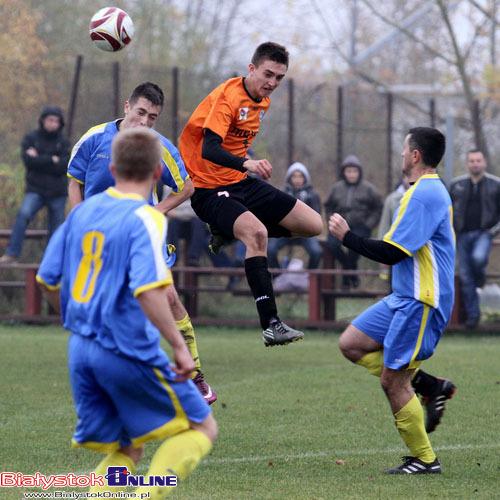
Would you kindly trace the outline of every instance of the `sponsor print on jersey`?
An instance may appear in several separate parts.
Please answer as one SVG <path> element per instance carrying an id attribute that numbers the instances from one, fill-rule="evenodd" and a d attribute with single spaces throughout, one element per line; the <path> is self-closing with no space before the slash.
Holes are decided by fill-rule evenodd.
<path id="1" fill-rule="evenodd" d="M 239 116 L 238 120 L 245 120 L 248 118 L 248 114 L 249 108 L 247 107 L 242 107 L 244 108 L 239 108 Z"/>

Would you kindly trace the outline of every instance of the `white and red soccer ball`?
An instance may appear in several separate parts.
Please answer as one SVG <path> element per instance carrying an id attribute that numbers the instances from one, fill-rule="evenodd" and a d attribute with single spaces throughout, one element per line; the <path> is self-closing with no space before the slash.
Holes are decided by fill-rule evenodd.
<path id="1" fill-rule="evenodd" d="M 129 15 L 121 9 L 114 7 L 105 7 L 95 13 L 90 22 L 89 31 L 90 37 L 99 49 L 110 52 L 115 52 L 120 50 L 130 43 L 134 33 L 134 28 L 133 23 Z"/>

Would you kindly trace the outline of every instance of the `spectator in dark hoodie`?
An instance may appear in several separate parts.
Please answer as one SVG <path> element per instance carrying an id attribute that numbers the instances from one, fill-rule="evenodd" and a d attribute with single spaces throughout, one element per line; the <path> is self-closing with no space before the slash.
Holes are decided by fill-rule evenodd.
<path id="1" fill-rule="evenodd" d="M 16 262 L 21 253 L 26 228 L 35 215 L 42 207 L 46 206 L 48 210 L 49 220 L 48 224 L 49 238 L 64 220 L 67 195 L 67 181 L 66 170 L 71 148 L 69 139 L 62 134 L 64 123 L 63 113 L 59 107 L 49 106 L 43 109 L 39 119 L 39 128 L 25 135 L 21 144 L 21 154 L 26 170 L 26 195 L 18 212 L 9 242 L 4 254 L 0 259 L 0 263 L 12 263 Z"/>
<path id="2" fill-rule="evenodd" d="M 299 162 L 295 162 L 289 167 L 287 171 L 284 191 L 305 203 L 316 211 L 321 215 L 321 202 L 319 196 L 311 185 L 310 175 L 306 166 Z M 270 238 L 268 245 L 268 260 L 270 268 L 276 268 L 280 267 L 278 260 L 278 252 L 287 245 L 301 245 L 307 252 L 309 256 L 308 269 L 316 269 L 319 265 L 322 253 L 321 245 L 316 237 L 305 238 L 301 237 L 292 238 L 284 237 L 279 238 Z"/>
<path id="3" fill-rule="evenodd" d="M 382 198 L 375 186 L 362 179 L 363 169 L 359 159 L 353 155 L 348 155 L 341 165 L 341 178 L 333 186 L 325 205 L 327 222 L 333 213 L 339 213 L 348 223 L 353 232 L 363 237 L 369 237 L 372 231 L 380 220 L 383 204 Z M 342 247 L 342 242 L 328 232 L 327 243 L 328 249 L 339 262 L 344 270 L 354 270 L 358 268 L 359 254 L 349 249 Z M 355 275 L 343 276 L 343 287 L 347 288 L 351 286 L 357 288 L 359 284 L 359 277 Z"/>

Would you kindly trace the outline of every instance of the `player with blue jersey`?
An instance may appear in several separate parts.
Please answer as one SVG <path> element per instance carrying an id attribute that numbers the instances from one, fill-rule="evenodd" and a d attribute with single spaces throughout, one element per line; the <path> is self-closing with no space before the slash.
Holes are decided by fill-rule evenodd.
<path id="1" fill-rule="evenodd" d="M 64 327 L 71 331 L 68 353 L 70 377 L 78 420 L 72 445 L 85 447 L 107 454 L 94 473 L 105 476 L 109 466 L 125 466 L 131 474 L 142 455 L 143 444 L 152 439 L 166 439 L 153 456 L 148 475 L 176 474 L 182 480 L 210 450 L 217 433 L 216 423 L 207 404 L 190 378 L 195 364 L 174 321 L 164 289 L 172 285 L 172 278 L 163 258 L 166 218 L 146 202 L 154 182 L 161 177 L 161 142 L 154 132 L 142 127 L 121 131 L 113 141 L 111 168 L 117 185 L 91 197 L 74 209 L 51 240 L 44 255 L 37 278 L 53 306 L 61 311 Z M 157 500 L 164 498 L 171 489 L 141 487 L 136 492 Z M 160 334 L 170 343 L 176 365 L 170 365 L 168 355 L 160 348 Z M 93 492 L 110 490 L 108 486 L 98 486 Z"/>
<path id="2" fill-rule="evenodd" d="M 421 362 L 431 356 L 450 318 L 454 300 L 455 239 L 453 230 L 451 198 L 435 170 L 445 151 L 445 136 L 435 128 L 417 127 L 410 130 L 404 142 L 402 171 L 409 177 L 411 187 L 402 198 L 391 227 L 382 240 L 363 238 L 351 232 L 345 220 L 338 213 L 331 216 L 328 229 L 348 247 L 373 260 L 393 266 L 392 277 L 393 293 L 372 306 L 355 319 L 342 334 L 339 341 L 340 349 L 347 359 L 368 369 L 372 374 L 380 376 L 381 384 L 390 403 L 400 435 L 410 450 L 411 456 L 406 456 L 402 465 L 385 471 L 392 474 L 441 473 L 441 466 L 432 449 L 428 435 L 436 426 L 444 410 L 444 401 L 453 395 L 455 387 L 449 380 L 437 378 L 419 369 Z M 422 406 L 415 392 L 423 395 L 428 414 L 426 430 Z"/>
<path id="3" fill-rule="evenodd" d="M 111 144 L 114 137 L 123 126 L 123 120 L 120 119 L 93 127 L 83 135 L 73 148 L 68 166 L 68 176 L 83 186 L 83 197 L 87 198 L 101 192 L 114 183 L 109 167 Z M 188 178 L 187 172 L 177 149 L 168 139 L 157 133 L 162 142 L 162 158 L 163 170 L 161 179 L 163 183 L 169 186 L 177 196 L 171 196 L 176 204 L 179 198 L 185 199 L 190 192 L 189 188 L 184 191 L 185 183 Z M 157 205 L 158 198 L 151 196 L 150 203 Z M 164 206 L 156 207 L 163 211 Z M 181 192 L 183 196 L 178 196 Z"/>
<path id="4" fill-rule="evenodd" d="M 161 112 L 164 104 L 164 96 L 162 90 L 155 84 L 147 82 L 135 88 L 124 107 L 124 118 L 93 127 L 83 135 L 73 148 L 67 172 L 70 179 L 68 188 L 71 209 L 83 200 L 103 191 L 115 183 L 109 169 L 112 140 L 119 131 L 142 126 L 152 128 Z M 153 190 L 149 199 L 151 204 L 162 213 L 166 213 L 179 205 L 193 194 L 194 188 L 177 149 L 170 141 L 155 131 L 162 143 L 162 170 L 161 181 L 172 189 L 171 193 L 159 203 Z M 201 367 L 193 325 L 186 310 L 180 301 L 174 285 L 166 289 L 174 317 L 196 363 L 196 368 L 193 373 L 193 380 L 208 403 L 212 404 L 217 398 L 216 392 L 206 383 Z"/>

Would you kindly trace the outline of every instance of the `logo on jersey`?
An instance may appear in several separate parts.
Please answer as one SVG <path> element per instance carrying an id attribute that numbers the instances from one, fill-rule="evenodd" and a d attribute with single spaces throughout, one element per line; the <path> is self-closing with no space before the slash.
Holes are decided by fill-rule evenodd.
<path id="1" fill-rule="evenodd" d="M 248 118 L 248 114 L 249 108 L 247 107 L 245 108 L 239 108 L 239 120 L 245 120 Z"/>
<path id="2" fill-rule="evenodd" d="M 261 110 L 259 117 L 259 121 L 263 121 L 262 120 L 265 114 L 265 111 L 263 110 Z"/>

